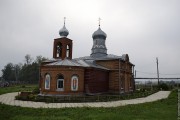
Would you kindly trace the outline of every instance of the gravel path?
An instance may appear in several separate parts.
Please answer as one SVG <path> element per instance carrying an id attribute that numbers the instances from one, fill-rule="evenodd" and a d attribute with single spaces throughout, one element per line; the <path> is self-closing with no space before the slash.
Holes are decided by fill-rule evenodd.
<path id="1" fill-rule="evenodd" d="M 158 92 L 153 94 L 149 96 L 143 98 L 139 98 L 127 100 L 112 101 L 108 102 L 98 102 L 80 103 L 51 103 L 39 102 L 25 101 L 15 100 L 15 96 L 19 94 L 17 92 L 0 95 L 0 102 L 8 105 L 19 106 L 23 107 L 40 108 L 57 108 L 74 107 L 113 107 L 122 106 L 130 104 L 136 104 L 149 102 L 156 101 L 162 99 L 164 99 L 168 97 L 170 93 L 170 91 L 160 91 Z"/>

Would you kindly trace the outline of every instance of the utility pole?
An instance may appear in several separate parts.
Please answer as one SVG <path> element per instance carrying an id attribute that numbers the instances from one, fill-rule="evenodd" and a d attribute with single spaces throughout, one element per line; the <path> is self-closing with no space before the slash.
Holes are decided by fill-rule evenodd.
<path id="1" fill-rule="evenodd" d="M 157 72 L 158 84 L 159 86 L 159 71 L 158 62 L 158 58 L 156 58 L 157 68 Z"/>

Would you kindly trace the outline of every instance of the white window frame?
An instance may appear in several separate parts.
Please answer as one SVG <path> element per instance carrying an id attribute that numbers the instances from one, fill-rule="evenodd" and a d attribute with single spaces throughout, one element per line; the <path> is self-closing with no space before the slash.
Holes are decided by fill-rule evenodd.
<path id="1" fill-rule="evenodd" d="M 60 91 L 64 91 L 64 79 L 57 79 L 57 90 Z M 63 88 L 58 88 L 59 84 L 59 81 L 63 81 Z"/>
<path id="2" fill-rule="evenodd" d="M 45 76 L 45 89 L 48 90 L 50 89 L 50 82 L 51 78 L 50 74 L 46 74 Z M 49 81 L 49 84 L 47 88 L 47 82 L 46 81 Z M 48 77 L 48 78 L 47 79 L 47 77 Z"/>
<path id="3" fill-rule="evenodd" d="M 79 79 L 77 75 L 73 75 L 71 78 L 71 91 L 78 91 L 79 83 Z M 77 81 L 76 86 L 77 84 L 76 89 L 73 88 L 74 86 L 73 87 L 74 83 L 73 85 L 74 79 L 78 80 Z"/>
<path id="4" fill-rule="evenodd" d="M 66 47 L 66 57 L 68 58 L 70 55 L 70 46 L 68 44 Z"/>

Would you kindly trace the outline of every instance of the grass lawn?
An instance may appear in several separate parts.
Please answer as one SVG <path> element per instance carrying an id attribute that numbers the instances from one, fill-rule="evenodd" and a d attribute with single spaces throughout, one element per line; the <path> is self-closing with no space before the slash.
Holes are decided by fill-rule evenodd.
<path id="1" fill-rule="evenodd" d="M 27 91 L 31 91 L 35 88 L 39 86 L 37 85 L 16 85 L 18 86 L 13 86 L 0 88 L 0 95 L 3 94 L 12 92 L 16 92 Z"/>
<path id="2" fill-rule="evenodd" d="M 155 102 L 139 104 L 135 105 L 129 105 L 120 107 L 112 108 L 90 108 L 86 107 L 82 108 L 69 108 L 55 109 L 51 108 L 47 109 L 39 108 L 38 109 L 32 108 L 24 108 L 15 106 L 11 106 L 2 104 L 0 104 L 0 120 L 176 120 L 177 118 L 177 89 L 176 91 L 174 90 L 167 99 L 160 100 Z"/>

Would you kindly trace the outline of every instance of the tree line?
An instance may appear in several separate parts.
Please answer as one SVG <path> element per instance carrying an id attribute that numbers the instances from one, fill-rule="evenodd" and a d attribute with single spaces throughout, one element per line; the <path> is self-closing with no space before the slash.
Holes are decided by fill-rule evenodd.
<path id="1" fill-rule="evenodd" d="M 24 64 L 22 63 L 17 64 L 9 63 L 7 65 L 6 64 L 2 70 L 2 77 L 5 81 L 9 82 L 26 83 L 38 83 L 39 79 L 39 76 L 40 72 L 39 74 L 40 69 L 39 67 L 41 63 L 42 62 L 46 60 L 47 60 L 47 58 L 40 56 L 42 55 L 36 56 L 36 58 L 34 61 L 33 58 L 32 59 L 31 55 L 27 54 L 26 56 L 25 54 L 24 60 L 25 58 L 25 62 Z"/>

